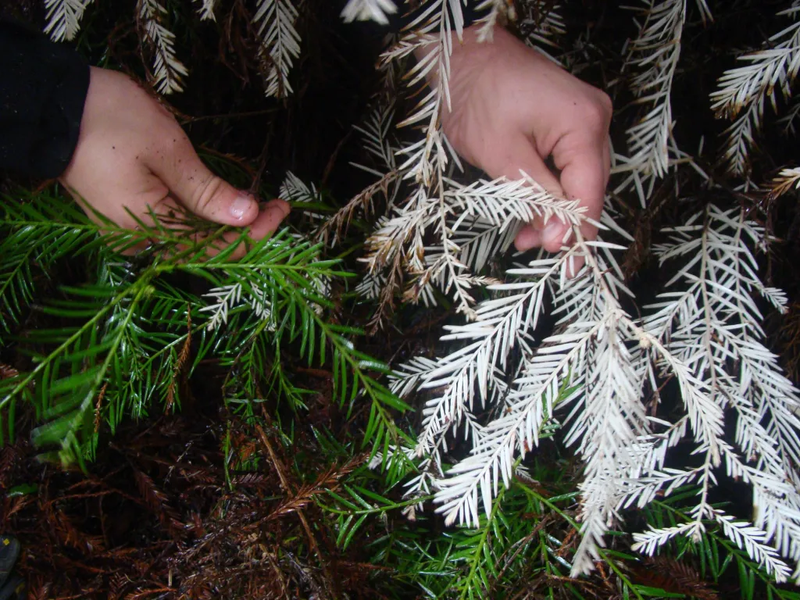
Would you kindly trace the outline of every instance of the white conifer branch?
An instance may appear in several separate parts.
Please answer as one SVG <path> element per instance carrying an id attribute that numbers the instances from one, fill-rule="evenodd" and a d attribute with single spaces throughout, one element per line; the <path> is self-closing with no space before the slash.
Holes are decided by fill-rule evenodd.
<path id="1" fill-rule="evenodd" d="M 800 168 L 784 168 L 779 174 L 771 183 L 772 193 L 775 197 L 783 195 L 793 189 L 800 189 Z"/>
<path id="2" fill-rule="evenodd" d="M 157 0 L 139 0 L 137 13 L 144 30 L 144 35 L 153 48 L 153 83 L 155 88 L 159 93 L 166 94 L 183 91 L 181 78 L 188 75 L 186 67 L 177 59 L 174 48 L 175 35 L 162 24 L 163 17 L 167 12 L 163 5 Z"/>
<path id="3" fill-rule="evenodd" d="M 687 0 L 646 0 L 645 18 L 637 38 L 630 44 L 628 56 L 624 67 L 636 73 L 630 84 L 631 90 L 638 98 L 638 102 L 646 106 L 646 112 L 639 122 L 627 130 L 628 144 L 631 154 L 624 162 L 624 170 L 634 172 L 630 182 L 636 182 L 640 191 L 640 198 L 643 208 L 650 193 L 642 194 L 642 185 L 647 185 L 651 192 L 655 181 L 665 176 L 669 167 L 673 125 L 671 103 L 672 86 L 681 51 L 681 42 L 687 7 Z"/>
<path id="4" fill-rule="evenodd" d="M 482 0 L 476 7 L 476 11 L 481 12 L 487 12 L 475 24 L 478 28 L 477 41 L 481 43 L 486 42 L 491 42 L 493 39 L 493 31 L 496 24 L 501 15 L 508 17 L 512 21 L 516 21 L 516 13 L 513 4 L 508 4 L 503 0 Z"/>
<path id="5" fill-rule="evenodd" d="M 788 580 L 791 571 L 784 561 L 780 559 L 777 551 L 767 543 L 769 537 L 767 533 L 747 522 L 737 521 L 730 515 L 726 514 L 719 510 L 714 510 L 714 519 L 722 527 L 723 533 L 739 547 L 745 550 L 749 556 L 769 574 L 773 575 L 778 583 L 782 583 Z"/>
<path id="6" fill-rule="evenodd" d="M 680 525 L 658 529 L 654 528 L 649 528 L 647 532 L 637 533 L 633 534 L 634 542 L 632 546 L 632 550 L 644 553 L 650 556 L 654 556 L 657 550 L 674 538 L 680 536 L 697 536 L 698 532 L 698 524 L 694 521 Z"/>
<path id="7" fill-rule="evenodd" d="M 518 224 L 506 225 L 497 225 L 478 218 L 463 222 L 464 226 L 455 231 L 452 240 L 460 248 L 459 261 L 465 264 L 473 272 L 478 272 L 482 270 L 491 258 L 504 255 L 512 245 L 519 228 Z"/>
<path id="8" fill-rule="evenodd" d="M 46 11 L 47 24 L 43 32 L 51 36 L 52 40 L 57 42 L 66 41 L 72 41 L 80 30 L 80 23 L 85 10 L 94 0 L 45 0 L 44 3 Z"/>
<path id="9" fill-rule="evenodd" d="M 557 277 L 569 260 L 567 255 L 559 259 L 544 259 L 534 262 L 521 274 L 534 278 L 523 283 L 499 284 L 490 288 L 512 294 L 484 302 L 477 308 L 475 322 L 465 325 L 448 327 L 449 332 L 442 340 L 473 340 L 467 346 L 439 360 L 437 368 L 423 375 L 419 387 L 423 389 L 446 386 L 440 395 L 428 401 L 424 412 L 423 429 L 417 440 L 417 454 L 422 455 L 429 454 L 439 438 L 461 424 L 464 411 L 473 407 L 476 389 L 482 404 L 486 403 L 493 391 L 496 371 L 506 366 L 506 358 L 516 342 L 519 335 L 536 327 L 542 308 L 548 280 L 552 277 Z"/>
<path id="10" fill-rule="evenodd" d="M 796 135 L 796 123 L 800 114 L 800 102 L 796 98 L 790 109 L 786 112 L 785 116 L 779 119 L 778 122 L 783 125 L 785 134 Z"/>
<path id="11" fill-rule="evenodd" d="M 668 286 L 681 282 L 684 287 L 682 292 L 665 292 L 645 321 L 645 327 L 656 338 L 665 340 L 665 346 L 685 364 L 691 366 L 691 373 L 683 374 L 695 381 L 704 381 L 704 393 L 695 399 L 683 394 L 698 453 L 706 456 L 700 477 L 701 495 L 695 515 L 696 523 L 715 514 L 707 501 L 708 490 L 714 484 L 713 469 L 723 464 L 729 476 L 740 478 L 753 487 L 756 512 L 753 517 L 757 528 L 764 531 L 761 542 L 773 541 L 772 552 L 779 551 L 796 562 L 800 559 L 800 548 L 795 541 L 800 535 L 800 494 L 796 485 L 786 484 L 797 481 L 796 466 L 800 457 L 799 421 L 800 397 L 796 389 L 781 373 L 775 357 L 762 344 L 761 314 L 752 296 L 759 293 L 781 307 L 782 295 L 764 286 L 757 276 L 757 263 L 748 246 L 760 244 L 764 234 L 759 226 L 746 220 L 741 210 L 722 211 L 711 204 L 705 211 L 689 219 L 686 225 L 670 229 L 672 241 L 656 249 L 661 261 L 686 256 L 686 262 Z M 717 519 L 731 539 L 778 576 L 782 573 L 758 547 L 756 543 L 726 521 Z M 723 439 L 723 409 L 737 412 L 735 440 L 738 451 Z"/>
<path id="12" fill-rule="evenodd" d="M 282 97 L 292 93 L 292 88 L 288 80 L 288 76 L 294 62 L 300 55 L 300 37 L 295 28 L 295 23 L 298 17 L 298 11 L 290 0 L 258 0 L 253 21 L 259 25 L 258 32 L 262 39 L 263 47 L 268 54 L 271 62 L 267 76 L 266 85 L 266 96 Z"/>
<path id="13" fill-rule="evenodd" d="M 721 116 L 737 120 L 725 133 L 725 158 L 731 172 L 740 176 L 746 172 L 746 162 L 753 139 L 753 132 L 759 128 L 763 115 L 764 103 L 768 100 L 776 110 L 776 89 L 787 98 L 791 96 L 791 86 L 800 68 L 800 20 L 768 38 L 767 48 L 740 56 L 739 60 L 749 64 L 726 71 L 718 82 L 718 88 L 711 94 L 712 108 Z M 796 17 L 800 9 L 795 7 L 778 14 Z"/>
<path id="14" fill-rule="evenodd" d="M 300 179 L 290 171 L 287 171 L 283 182 L 279 190 L 279 196 L 286 201 L 298 203 L 319 203 L 321 200 L 319 192 L 314 184 L 307 184 Z M 307 210 L 305 213 L 312 221 L 319 222 L 325 221 L 328 217 L 324 214 Z"/>
<path id="15" fill-rule="evenodd" d="M 212 314 L 206 326 L 207 330 L 212 331 L 227 323 L 230 309 L 241 302 L 242 286 L 238 283 L 227 286 L 214 288 L 203 296 L 215 300 L 215 304 L 211 304 L 200 309 L 200 312 L 208 312 Z"/>
<path id="16" fill-rule="evenodd" d="M 200 312 L 208 312 L 212 315 L 206 326 L 207 330 L 214 330 L 227 323 L 230 310 L 243 303 L 248 306 L 255 315 L 260 319 L 268 321 L 274 319 L 268 294 L 256 287 L 252 287 L 252 295 L 245 296 L 243 301 L 243 289 L 240 283 L 235 283 L 230 285 L 213 288 L 203 296 L 215 300 L 215 303 L 201 308 Z M 274 331 L 274 324 L 269 324 L 268 331 Z"/>
<path id="17" fill-rule="evenodd" d="M 214 13 L 215 6 L 216 4 L 216 0 L 192 0 L 196 3 L 199 3 L 200 5 L 197 9 L 198 13 L 200 16 L 201 20 L 216 20 Z"/>
<path id="18" fill-rule="evenodd" d="M 342 11 L 341 16 L 345 23 L 349 23 L 356 20 L 361 21 L 365 21 L 372 20 L 382 25 L 387 25 L 389 21 L 388 15 L 397 13 L 397 7 L 392 0 L 348 0 L 348 2 Z"/>

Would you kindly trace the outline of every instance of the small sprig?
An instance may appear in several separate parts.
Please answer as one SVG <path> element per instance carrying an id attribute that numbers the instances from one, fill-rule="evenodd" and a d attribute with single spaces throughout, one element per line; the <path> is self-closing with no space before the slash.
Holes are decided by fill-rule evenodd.
<path id="1" fill-rule="evenodd" d="M 271 63 L 268 71 L 265 92 L 267 96 L 285 97 L 293 92 L 288 77 L 294 62 L 300 55 L 300 37 L 295 27 L 295 23 L 298 17 L 298 11 L 290 0 L 258 0 L 253 18 L 254 23 L 258 25 L 258 32 L 262 39 L 262 46 Z"/>
<path id="2" fill-rule="evenodd" d="M 356 20 L 361 21 L 365 21 L 372 20 L 382 25 L 387 25 L 389 21 L 388 15 L 397 13 L 397 7 L 392 0 L 348 0 L 348 2 L 342 11 L 341 16 L 345 23 L 349 23 Z"/>
<path id="3" fill-rule="evenodd" d="M 50 35 L 51 39 L 56 42 L 67 41 L 72 41 L 80 30 L 80 23 L 86 9 L 94 0 L 45 0 L 44 3 L 48 22 L 44 30 L 45 33 Z"/>
<path id="4" fill-rule="evenodd" d="M 163 25 L 163 20 L 168 10 L 157 0 L 138 0 L 138 8 L 137 13 L 139 21 L 144 32 L 144 37 L 151 47 L 153 52 L 153 83 L 156 90 L 164 95 L 183 91 L 181 78 L 188 75 L 188 70 L 177 58 L 174 47 L 175 35 Z"/>

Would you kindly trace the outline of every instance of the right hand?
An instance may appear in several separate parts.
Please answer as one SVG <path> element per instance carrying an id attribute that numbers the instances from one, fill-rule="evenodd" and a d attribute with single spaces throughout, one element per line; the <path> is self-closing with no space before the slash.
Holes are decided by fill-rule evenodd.
<path id="1" fill-rule="evenodd" d="M 483 169 L 490 177 L 518 180 L 522 169 L 544 188 L 556 196 L 580 200 L 590 218 L 599 220 L 603 207 L 604 193 L 610 170 L 609 126 L 612 114 L 611 100 L 605 93 L 581 81 L 521 42 L 500 26 L 494 28 L 493 42 L 477 42 L 477 25 L 465 30 L 463 44 L 454 38 L 451 65 L 450 90 L 453 111 L 442 109 L 443 128 L 456 151 L 470 163 Z M 540 246 L 551 252 L 559 251 L 569 226 L 555 219 L 547 223 L 535 222 L 524 227 L 516 237 L 515 244 L 520 251 Z M 592 224 L 585 223 L 581 231 L 586 240 L 593 240 L 598 232 Z M 551 156 L 558 173 L 553 173 L 547 166 L 546 159 Z"/>

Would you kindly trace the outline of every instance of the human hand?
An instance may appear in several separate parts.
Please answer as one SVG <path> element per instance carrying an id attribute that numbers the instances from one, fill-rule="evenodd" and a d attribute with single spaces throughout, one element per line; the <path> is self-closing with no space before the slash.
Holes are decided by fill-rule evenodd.
<path id="1" fill-rule="evenodd" d="M 200 217 L 217 223 L 250 228 L 250 237 L 257 240 L 274 231 L 289 212 L 289 205 L 281 199 L 271 200 L 261 211 L 253 196 L 236 189 L 210 172 L 197 155 L 188 138 L 172 115 L 133 81 L 121 73 L 92 67 L 78 142 L 71 161 L 60 180 L 82 206 L 88 205 L 121 227 L 132 229 L 137 227 L 136 217 L 144 222 L 151 221 L 150 210 L 161 217 L 180 212 L 182 207 Z M 239 232 L 231 231 L 224 236 L 229 243 L 239 237 Z M 238 248 L 233 256 L 243 255 L 245 248 Z M 86 211 L 90 218 L 96 218 L 91 211 Z"/>
<path id="2" fill-rule="evenodd" d="M 518 40 L 503 28 L 495 26 L 493 42 L 477 42 L 477 26 L 465 29 L 463 45 L 454 39 L 451 60 L 450 90 L 452 111 L 442 110 L 443 129 L 456 151 L 469 162 L 485 171 L 493 178 L 504 176 L 512 180 L 519 179 L 521 169 L 552 194 L 570 199 L 580 199 L 587 210 L 586 216 L 596 220 L 600 217 L 610 169 L 610 152 L 608 133 L 612 111 L 611 100 L 605 93 L 579 80 Z M 518 233 L 514 243 L 519 251 L 541 246 L 551 252 L 560 250 L 568 225 L 552 218 L 548 223 L 530 223 Z M 580 230 L 585 239 L 595 239 L 597 230 L 587 222 Z M 560 174 L 556 176 L 544 162 L 550 155 Z"/>

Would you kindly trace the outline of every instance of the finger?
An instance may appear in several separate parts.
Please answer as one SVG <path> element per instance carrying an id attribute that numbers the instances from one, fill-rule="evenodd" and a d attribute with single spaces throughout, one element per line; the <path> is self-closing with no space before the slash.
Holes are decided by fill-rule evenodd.
<path id="1" fill-rule="evenodd" d="M 181 132 L 173 140 L 171 147 L 165 149 L 163 155 L 157 152 L 148 163 L 149 168 L 164 182 L 178 201 L 196 215 L 217 223 L 238 226 L 249 225 L 260 214 L 256 200 L 249 194 L 236 189 L 221 178 L 213 174 L 201 161 L 185 134 Z"/>
<path id="2" fill-rule="evenodd" d="M 282 221 L 290 213 L 290 208 L 288 203 L 280 199 L 274 199 L 263 206 L 255 220 L 249 226 L 249 238 L 256 242 L 263 239 L 276 231 Z M 249 249 L 245 243 L 240 242 L 237 247 L 230 256 L 232 260 L 238 260 L 244 256 Z M 224 233 L 223 238 L 227 245 L 234 243 L 241 238 L 241 231 L 233 231 Z M 210 256 L 216 254 L 215 250 Z"/>
<path id="3" fill-rule="evenodd" d="M 597 221 L 602 213 L 605 191 L 609 175 L 609 154 L 605 138 L 600 144 L 590 140 L 583 143 L 578 142 L 574 147 L 559 153 L 558 144 L 554 152 L 555 162 L 561 173 L 561 185 L 567 199 L 579 199 L 586 210 L 585 216 Z M 564 238 L 567 233 L 567 227 L 565 226 L 543 233 L 543 247 L 550 251 L 556 251 L 564 242 Z M 593 240 L 597 234 L 597 227 L 586 222 L 580 230 L 586 240 Z"/>
<path id="4" fill-rule="evenodd" d="M 256 218 L 249 226 L 248 238 L 254 241 L 258 241 L 274 232 L 290 211 L 289 204 L 280 199 L 275 199 L 262 206 Z M 207 239 L 209 235 L 198 233 L 192 234 L 187 231 L 187 225 L 175 221 L 176 215 L 180 215 L 182 209 L 174 198 L 165 197 L 154 210 L 155 216 L 162 224 L 170 220 L 169 229 L 178 232 L 182 230 L 186 232 L 186 243 L 178 243 L 169 252 L 181 252 Z M 237 244 L 237 248 L 230 255 L 232 260 L 237 260 L 246 254 L 248 250 L 242 238 L 243 228 L 223 233 L 220 239 L 209 242 L 203 251 L 206 256 L 210 257 L 215 256 L 233 244 Z M 146 249 L 152 242 L 143 241 L 120 252 L 125 255 L 132 255 Z M 155 224 L 153 218 L 148 215 L 143 222 L 149 225 Z"/>
<path id="5" fill-rule="evenodd" d="M 482 161 L 484 170 L 493 178 L 504 177 L 510 180 L 519 180 L 522 176 L 521 171 L 529 176 L 548 192 L 559 197 L 563 196 L 563 191 L 557 177 L 553 174 L 539 155 L 530 139 L 523 135 L 518 135 L 513 137 L 511 142 L 505 146 L 505 151 L 490 157 L 486 161 Z M 531 223 L 525 225 L 518 233 L 515 239 L 515 246 L 520 252 L 542 245 L 542 230 L 545 225 L 542 220 L 537 218 Z"/>

